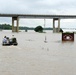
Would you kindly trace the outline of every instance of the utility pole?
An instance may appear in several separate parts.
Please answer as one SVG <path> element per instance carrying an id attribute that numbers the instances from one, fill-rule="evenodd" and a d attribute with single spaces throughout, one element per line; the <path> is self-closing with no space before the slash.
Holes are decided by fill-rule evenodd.
<path id="1" fill-rule="evenodd" d="M 44 18 L 44 31 L 46 34 L 45 30 L 46 20 Z M 45 34 L 45 38 L 44 42 L 47 43 L 47 39 Z"/>
<path id="2" fill-rule="evenodd" d="M 44 17 L 44 19 L 44 33 L 45 31 L 45 27 L 46 21 Z"/>

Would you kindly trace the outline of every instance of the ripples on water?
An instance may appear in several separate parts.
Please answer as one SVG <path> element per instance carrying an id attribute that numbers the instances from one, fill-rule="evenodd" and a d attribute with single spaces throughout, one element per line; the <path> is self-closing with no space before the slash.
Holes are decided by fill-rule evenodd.
<path id="1" fill-rule="evenodd" d="M 35 32 L 32 30 L 33 31 L 29 30 L 28 32 L 26 32 L 23 30 L 20 32 L 18 33 L 14 32 L 16 33 L 12 33 L 12 31 L 8 30 L 4 30 L 6 31 L 1 31 L 0 34 L 0 40 L 2 43 L 2 40 L 5 35 L 11 38 L 13 34 L 14 36 L 15 34 L 15 36 L 17 39 L 20 46 L 23 46 L 32 44 L 39 43 L 37 44 L 42 44 L 42 46 L 45 42 L 45 40 L 47 44 L 51 46 L 50 47 L 54 46 L 54 44 L 56 48 L 56 43 L 58 46 L 58 44 L 62 46 L 64 45 L 62 44 L 68 45 L 72 44 L 75 45 L 76 43 L 76 41 L 72 42 L 62 42 L 62 34 L 60 33 L 54 33 L 51 31 L 46 31 L 46 33 L 39 33 Z M 76 36 L 76 35 L 75 34 L 75 36 Z M 45 37 L 46 37 L 46 38 L 45 39 Z M 29 44 L 29 43 L 30 43 L 31 44 Z"/>
<path id="2" fill-rule="evenodd" d="M 2 42 L 2 40 L 5 35 L 11 38 L 13 34 L 14 36 L 15 34 L 15 38 L 16 37 L 18 42 L 18 46 L 2 47 L 2 45 L 0 44 L 0 74 L 3 75 L 8 75 L 12 74 L 17 75 L 76 75 L 76 40 L 73 42 L 62 42 L 61 37 L 62 37 L 61 33 L 52 33 L 52 31 L 46 31 L 46 33 L 37 33 L 33 31 L 27 31 L 29 32 L 22 31 L 18 33 L 13 33 L 10 31 L 1 31 L 0 34 L 0 43 Z M 43 42 L 45 41 L 45 36 L 46 38 L 47 43 Z M 76 33 L 75 36 L 76 38 Z"/>

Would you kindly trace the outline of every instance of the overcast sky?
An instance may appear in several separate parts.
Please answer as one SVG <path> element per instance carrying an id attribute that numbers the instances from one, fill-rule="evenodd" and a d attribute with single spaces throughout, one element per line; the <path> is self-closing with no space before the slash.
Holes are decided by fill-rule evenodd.
<path id="1" fill-rule="evenodd" d="M 62 15 L 60 14 L 65 15 L 63 14 L 68 15 L 76 15 L 76 0 L 0 0 L 0 13 L 4 13 L 17 14 L 51 14 Z M 37 25 L 43 25 L 44 24 L 44 20 L 35 19 L 37 20 L 33 19 L 34 20 L 28 19 L 20 19 L 20 26 L 34 26 L 35 27 Z M 75 21 L 76 21 L 74 18 L 71 22 L 71 20 L 61 20 L 61 25 L 63 28 L 64 24 L 67 24 L 67 28 L 68 26 L 69 25 L 74 27 L 75 25 Z M 0 18 L 0 22 L 3 23 L 11 23 L 11 18 Z M 52 28 L 52 19 L 50 20 L 46 20 L 46 26 L 50 27 L 51 26 Z"/>

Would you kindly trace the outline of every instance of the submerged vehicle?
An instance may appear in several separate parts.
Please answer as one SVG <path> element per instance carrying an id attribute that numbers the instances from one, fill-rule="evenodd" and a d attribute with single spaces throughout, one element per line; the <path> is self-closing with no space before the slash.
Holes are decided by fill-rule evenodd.
<path id="1" fill-rule="evenodd" d="M 7 42 L 2 42 L 2 45 L 5 46 L 15 45 L 16 47 L 18 44 L 16 38 L 9 39 L 7 36 Z"/>

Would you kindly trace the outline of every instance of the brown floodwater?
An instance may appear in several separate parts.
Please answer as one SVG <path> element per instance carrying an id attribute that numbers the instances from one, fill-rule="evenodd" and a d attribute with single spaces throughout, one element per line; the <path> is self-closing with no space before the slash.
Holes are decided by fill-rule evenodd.
<path id="1" fill-rule="evenodd" d="M 10 31 L 0 31 L 0 75 L 76 75 L 76 39 L 75 37 L 74 42 L 62 42 L 62 34 L 60 33 L 52 33 L 52 31 L 46 31 L 46 33 L 39 33 L 32 31 L 27 31 L 29 32 L 22 31 L 18 33 L 13 33 Z M 5 35 L 9 37 L 10 39 L 12 36 L 13 35 L 17 38 L 18 46 L 2 46 L 2 40 Z M 76 34 L 73 35 L 76 37 Z"/>

